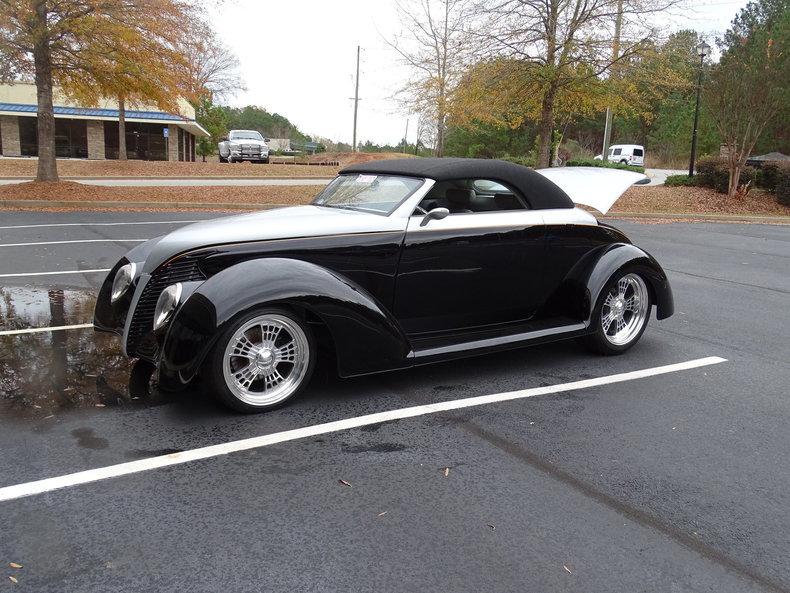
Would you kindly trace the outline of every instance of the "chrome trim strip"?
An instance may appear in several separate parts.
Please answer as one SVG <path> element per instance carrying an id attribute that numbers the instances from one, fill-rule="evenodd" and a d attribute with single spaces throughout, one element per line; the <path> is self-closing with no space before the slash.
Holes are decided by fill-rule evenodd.
<path id="1" fill-rule="evenodd" d="M 421 358 L 452 353 L 479 349 L 489 347 L 498 346 L 522 342 L 527 342 L 532 340 L 555 335 L 575 332 L 585 330 L 588 326 L 584 323 L 578 323 L 569 325 L 522 333 L 461 343 L 415 351 L 414 358 L 418 360 Z"/>
<path id="2" fill-rule="evenodd" d="M 572 208 L 554 209 L 540 210 L 544 218 L 544 223 L 548 225 L 572 224 L 583 225 L 591 225 L 598 226 L 597 218 L 589 212 L 577 207 Z"/>
<path id="3" fill-rule="evenodd" d="M 410 217 L 407 233 L 415 233 L 445 231 L 497 229 L 502 230 L 515 230 L 544 224 L 543 210 L 524 210 L 522 211 L 502 211 L 471 213 L 461 213 L 451 214 L 440 220 L 431 220 L 424 226 L 419 226 L 424 216 L 418 215 Z"/>

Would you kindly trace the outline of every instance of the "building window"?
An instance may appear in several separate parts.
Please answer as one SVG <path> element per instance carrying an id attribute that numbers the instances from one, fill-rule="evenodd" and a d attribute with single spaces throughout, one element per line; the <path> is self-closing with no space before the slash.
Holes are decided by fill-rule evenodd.
<path id="1" fill-rule="evenodd" d="M 63 158 L 88 158 L 87 133 L 87 122 L 84 120 L 56 119 L 55 134 L 56 156 Z"/>
<path id="2" fill-rule="evenodd" d="M 178 127 L 178 161 L 185 161 L 184 154 L 184 133 L 182 129 Z"/>
<path id="3" fill-rule="evenodd" d="M 126 138 L 127 158 L 139 160 L 167 160 L 166 140 L 164 136 L 165 125 L 158 124 L 130 122 L 126 121 Z M 117 159 L 119 150 L 118 121 L 104 121 L 105 153 L 107 159 Z"/>
<path id="4" fill-rule="evenodd" d="M 20 150 L 22 156 L 38 156 L 37 126 L 37 118 L 33 117 L 18 117 L 19 128 Z"/>

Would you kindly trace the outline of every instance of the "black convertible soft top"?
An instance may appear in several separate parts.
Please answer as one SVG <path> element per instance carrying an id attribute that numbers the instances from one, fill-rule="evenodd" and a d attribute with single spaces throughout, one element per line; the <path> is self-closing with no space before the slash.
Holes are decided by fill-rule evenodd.
<path id="1" fill-rule="evenodd" d="M 567 194 L 555 184 L 542 175 L 527 167 L 502 160 L 454 158 L 406 158 L 401 159 L 373 161 L 349 166 L 340 171 L 340 174 L 371 173 L 408 176 L 433 179 L 438 182 L 465 179 L 484 179 L 504 183 L 521 193 L 533 209 L 573 208 L 574 204 Z"/>

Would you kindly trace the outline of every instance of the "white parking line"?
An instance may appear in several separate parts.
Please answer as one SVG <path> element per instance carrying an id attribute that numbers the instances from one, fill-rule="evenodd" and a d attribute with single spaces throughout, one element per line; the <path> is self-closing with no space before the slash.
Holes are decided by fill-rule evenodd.
<path id="1" fill-rule="evenodd" d="M 61 271 L 26 273 L 22 273 L 0 274 L 0 278 L 15 277 L 20 277 L 41 276 L 52 275 L 75 274 L 107 272 L 108 272 L 112 269 L 85 269 L 83 270 Z"/>
<path id="2" fill-rule="evenodd" d="M 201 220 L 180 220 L 178 221 L 141 221 L 119 222 L 95 222 L 73 223 L 34 224 L 30 225 L 22 225 L 0 226 L 0 229 L 18 229 L 31 228 L 54 227 L 83 226 L 112 226 L 135 225 L 168 224 L 186 224 L 190 223 L 201 222 Z"/>
<path id="3" fill-rule="evenodd" d="M 89 239 L 85 240 L 76 240 L 54 241 L 20 243 L 14 243 L 0 244 L 0 247 L 16 247 L 29 246 L 52 245 L 66 244 L 85 243 L 102 243 L 107 242 L 112 243 L 121 242 L 119 243 L 142 242 L 148 241 L 146 239 Z"/>
<path id="4" fill-rule="evenodd" d="M 556 385 L 447 401 L 381 412 L 240 440 L 154 457 L 79 472 L 0 488 L 0 501 L 8 501 L 69 487 L 151 470 L 215 457 L 276 444 L 385 422 L 471 407 L 595 387 L 681 371 L 726 362 L 724 358 L 714 356 L 674 364 Z"/>
<path id="5" fill-rule="evenodd" d="M 6 330 L 0 331 L 0 336 L 9 336 L 27 334 L 48 332 L 78 329 L 92 328 L 94 324 L 90 323 L 85 324 L 80 324 L 64 326 L 41 327 L 37 328 L 30 328 L 15 330 Z"/>

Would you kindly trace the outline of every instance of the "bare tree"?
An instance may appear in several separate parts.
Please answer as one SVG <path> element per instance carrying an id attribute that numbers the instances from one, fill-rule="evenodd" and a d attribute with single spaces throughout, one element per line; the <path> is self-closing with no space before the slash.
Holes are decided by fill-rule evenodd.
<path id="1" fill-rule="evenodd" d="M 398 17 L 405 31 L 386 42 L 399 54 L 403 62 L 412 70 L 413 79 L 397 93 L 398 98 L 410 111 L 419 113 L 435 123 L 435 136 L 434 149 L 436 156 L 443 156 L 450 99 L 459 81 L 470 50 L 468 27 L 471 15 L 469 0 L 408 0 L 402 3 L 396 2 Z"/>
<path id="2" fill-rule="evenodd" d="M 558 96 L 564 87 L 578 85 L 583 77 L 590 80 L 604 76 L 617 64 L 625 63 L 648 47 L 648 42 L 656 33 L 646 24 L 648 14 L 663 11 L 680 0 L 659 0 L 655 2 L 642 0 L 481 0 L 477 8 L 485 17 L 485 22 L 477 34 L 483 53 L 489 53 L 488 57 L 501 57 L 522 61 L 530 66 L 531 79 L 524 83 L 538 90 L 536 98 L 539 102 L 538 133 L 538 166 L 545 167 L 549 165 L 555 120 L 555 109 Z M 615 30 L 619 14 L 622 27 L 618 34 Z"/>
<path id="3" fill-rule="evenodd" d="M 203 20 L 195 19 L 189 27 L 187 32 L 182 38 L 178 48 L 184 59 L 182 76 L 185 86 L 185 96 L 195 102 L 207 97 L 212 100 L 224 99 L 246 89 L 239 73 L 239 62 L 237 58 L 217 36 L 213 29 Z"/>

